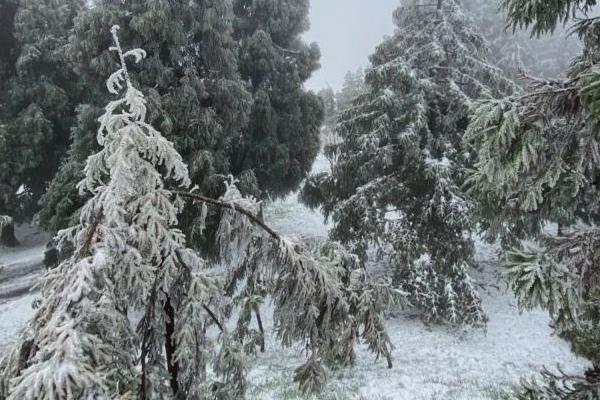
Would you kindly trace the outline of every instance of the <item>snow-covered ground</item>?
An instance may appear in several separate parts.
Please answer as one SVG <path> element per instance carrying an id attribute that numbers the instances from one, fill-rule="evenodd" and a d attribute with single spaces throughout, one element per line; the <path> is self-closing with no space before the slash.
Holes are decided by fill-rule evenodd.
<path id="1" fill-rule="evenodd" d="M 478 247 L 478 257 L 482 270 L 476 278 L 483 284 L 482 293 L 485 308 L 490 320 L 485 329 L 466 329 L 454 330 L 437 326 L 427 326 L 409 314 L 388 320 L 388 330 L 395 347 L 393 368 L 388 370 L 385 363 L 376 361 L 364 348 L 359 350 L 356 368 L 330 371 L 329 382 L 324 392 L 314 399 L 341 400 L 453 400 L 501 399 L 503 389 L 524 377 L 536 375 L 543 365 L 551 367 L 559 364 L 567 371 L 579 371 L 588 365 L 585 361 L 574 356 L 566 343 L 553 336 L 546 313 L 540 310 L 521 314 L 517 310 L 513 296 L 497 278 L 495 252 L 493 247 L 480 243 Z M 249 377 L 251 384 L 248 398 L 259 400 L 280 400 L 313 398 L 301 395 L 292 381 L 294 369 L 303 362 L 301 349 L 282 349 L 270 334 L 267 338 L 267 351 L 257 356 Z M 304 237 L 323 237 L 328 233 L 321 214 L 298 204 L 296 194 L 285 199 L 273 202 L 266 208 L 265 219 L 283 234 Z M 15 334 L 31 314 L 31 303 L 35 296 L 30 294 L 0 304 L 0 353 L 13 339 Z M 0 248 L 0 262 L 26 260 L 40 249 L 1 254 L 6 251 Z M 314 169 L 319 171 L 327 169 L 327 161 L 319 157 Z M 263 314 L 267 326 L 272 325 L 266 309 Z"/>
<path id="2" fill-rule="evenodd" d="M 0 246 L 0 300 L 6 299 L 21 295 L 26 294 L 29 290 L 37 281 L 41 275 L 44 269 L 43 264 L 43 256 L 46 244 L 49 239 L 48 235 L 40 232 L 35 228 L 29 225 L 22 225 L 17 227 L 15 233 L 20 245 L 14 248 L 9 248 Z"/>

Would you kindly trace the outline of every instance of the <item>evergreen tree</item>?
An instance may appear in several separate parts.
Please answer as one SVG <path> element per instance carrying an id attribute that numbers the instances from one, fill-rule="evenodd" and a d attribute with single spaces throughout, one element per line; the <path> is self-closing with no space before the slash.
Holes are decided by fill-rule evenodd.
<path id="1" fill-rule="evenodd" d="M 77 19 L 70 54 L 83 81 L 91 88 L 101 88 L 103 79 L 112 69 L 113 63 L 107 50 L 102 27 L 114 24 L 121 25 L 124 40 L 147 50 L 150 67 L 141 71 L 132 71 L 132 77 L 141 89 L 148 92 L 148 99 L 154 106 L 149 116 L 149 121 L 159 127 L 171 138 L 189 166 L 192 182 L 208 194 L 218 197 L 222 192 L 222 180 L 231 170 L 230 154 L 232 146 L 239 140 L 242 128 L 247 124 L 251 98 L 237 71 L 236 47 L 231 35 L 232 9 L 228 2 L 205 0 L 186 2 L 156 1 L 151 8 L 145 1 L 130 1 L 126 3 L 110 0 L 102 0 L 94 3 L 93 7 L 82 12 Z M 100 90 L 90 89 L 72 133 L 73 146 L 68 159 L 54 180 L 42 202 L 44 208 L 40 214 L 41 223 L 50 230 L 55 231 L 68 225 L 83 202 L 72 189 L 77 181 L 85 159 L 96 149 L 92 140 L 78 135 L 87 135 L 94 113 L 99 114 L 106 97 Z M 200 211 L 195 207 L 188 207 L 180 219 L 187 233 L 192 233 Z M 244 174 L 240 171 L 243 186 L 253 192 L 257 191 L 252 171 Z"/>
<path id="2" fill-rule="evenodd" d="M 320 91 L 319 94 L 324 106 L 324 123 L 321 132 L 321 139 L 322 147 L 325 157 L 329 160 L 331 165 L 335 164 L 337 157 L 336 151 L 339 147 L 340 137 L 338 136 L 336 131 L 338 120 L 340 116 L 336 95 L 331 87 Z"/>
<path id="3" fill-rule="evenodd" d="M 307 45 L 301 39 L 301 34 L 308 29 L 309 0 L 234 0 L 235 20 L 235 39 L 240 42 L 240 71 L 244 80 L 250 82 L 254 102 L 249 125 L 238 143 L 234 147 L 234 174 L 246 170 L 253 170 L 257 177 L 259 185 L 270 196 L 284 195 L 296 189 L 309 172 L 319 149 L 319 135 L 323 119 L 323 107 L 317 95 L 306 91 L 303 86 L 319 65 L 320 52 L 316 44 Z"/>
<path id="4" fill-rule="evenodd" d="M 340 91 L 336 93 L 336 108 L 335 123 L 334 125 L 337 129 L 337 124 L 345 111 L 352 107 L 353 101 L 368 91 L 364 79 L 364 74 L 362 69 L 359 69 L 355 72 L 348 71 L 345 76 L 344 82 Z M 325 143 L 324 150 L 325 155 L 332 165 L 337 163 L 339 155 L 341 138 L 334 130 L 333 138 L 327 143 Z"/>
<path id="5" fill-rule="evenodd" d="M 42 295 L 35 314 L 11 352 L 0 361 L 0 398 L 9 400 L 116 399 L 150 399 L 187 398 L 238 399 L 244 396 L 246 361 L 242 346 L 247 328 L 245 309 L 241 309 L 237 332 L 229 334 L 226 307 L 237 304 L 222 293 L 223 282 L 248 294 L 259 281 L 273 299 L 276 331 L 284 346 L 301 342 L 309 353 L 308 361 L 297 370 L 295 379 L 304 391 L 318 390 L 324 382 L 323 361 L 352 365 L 355 342 L 362 339 L 375 354 L 386 357 L 391 367 L 390 344 L 383 323 L 381 306 L 399 297 L 396 291 L 366 283 L 353 257 L 332 245 L 317 258 L 271 229 L 259 219 L 260 204 L 252 197 L 243 197 L 232 178 L 226 185 L 225 195 L 218 200 L 195 193 L 168 190 L 169 186 L 190 187 L 187 167 L 171 143 L 147 121 L 147 100 L 133 84 L 125 60 L 140 61 L 148 55 L 141 48 L 122 52 L 115 26 L 111 29 L 120 64 L 107 81 L 108 92 L 121 97 L 108 103 L 101 118 L 97 138 L 100 151 L 87 159 L 84 177 L 77 187 L 91 196 L 82 209 L 79 223 L 59 234 L 62 243 L 71 242 L 76 251 L 55 269 L 47 272 L 41 285 Z M 206 206 L 215 206 L 225 211 L 217 234 L 228 269 L 226 276 L 208 267 L 186 244 L 186 236 L 176 227 L 184 198 L 202 203 L 201 226 L 205 226 Z M 219 335 L 212 335 L 210 329 L 218 330 Z"/>
<path id="6" fill-rule="evenodd" d="M 345 76 L 341 90 L 336 95 L 336 101 L 338 105 L 338 112 L 341 113 L 351 107 L 354 100 L 361 95 L 365 94 L 368 90 L 365 83 L 365 76 L 362 69 L 358 69 L 356 72 L 348 71 Z"/>
<path id="7" fill-rule="evenodd" d="M 328 87 L 319 91 L 318 94 L 323 104 L 324 109 L 324 114 L 323 127 L 327 132 L 327 134 L 334 134 L 338 116 L 338 109 L 337 104 L 336 95 L 332 88 Z"/>
<path id="8" fill-rule="evenodd" d="M 570 67 L 566 79 L 554 80 L 530 79 L 530 90 L 525 95 L 481 102 L 476 109 L 467 136 L 480 156 L 470 179 L 472 192 L 476 199 L 489 236 L 505 238 L 505 243 L 515 245 L 505 256 L 506 276 L 518 299 L 521 308 L 543 307 L 548 309 L 557 334 L 571 342 L 573 351 L 591 360 L 593 367 L 580 377 L 547 370 L 542 381 L 527 382 L 516 394 L 519 399 L 600 399 L 600 292 L 598 262 L 600 232 L 596 226 L 599 195 L 598 186 L 600 146 L 596 135 L 600 120 L 600 75 L 598 65 L 600 58 L 600 19 L 586 16 L 598 2 L 592 1 L 563 0 L 550 5 L 528 0 L 504 0 L 502 4 L 513 27 L 530 27 L 535 35 L 551 32 L 561 23 L 566 23 L 578 16 L 573 29 L 584 43 L 583 52 Z M 558 223 L 558 229 L 551 232 L 543 229 L 551 222 Z"/>
<path id="9" fill-rule="evenodd" d="M 3 0 L 0 4 L 1 23 L 0 36 L 0 147 L 3 155 L 0 164 L 0 214 L 11 214 L 19 220 L 31 218 L 37 208 L 37 202 L 55 173 L 68 147 L 69 133 L 79 92 L 75 84 L 74 73 L 68 64 L 65 50 L 74 17 L 83 4 L 81 0 L 23 0 L 19 1 Z"/>
<path id="10" fill-rule="evenodd" d="M 424 310 L 425 317 L 430 320 L 478 324 L 485 320 L 480 300 L 470 273 L 474 265 L 473 257 L 471 201 L 462 190 L 464 179 L 463 168 L 469 164 L 472 155 L 461 139 L 467 126 L 471 101 L 480 97 L 494 97 L 512 90 L 513 84 L 502 77 L 501 72 L 485 61 L 485 44 L 455 0 L 447 0 L 434 4 L 409 1 L 395 12 L 396 33 L 379 46 L 371 59 L 372 65 L 366 74 L 367 93 L 358 97 L 340 120 L 339 133 L 343 140 L 339 150 L 339 158 L 331 173 L 312 177 L 304 191 L 304 198 L 311 205 L 321 205 L 324 215 L 334 221 L 331 237 L 345 244 L 365 261 L 371 256 L 380 255 L 389 266 L 388 272 L 399 287 L 410 294 L 411 302 Z M 374 245 L 378 249 L 377 254 L 369 251 Z"/>

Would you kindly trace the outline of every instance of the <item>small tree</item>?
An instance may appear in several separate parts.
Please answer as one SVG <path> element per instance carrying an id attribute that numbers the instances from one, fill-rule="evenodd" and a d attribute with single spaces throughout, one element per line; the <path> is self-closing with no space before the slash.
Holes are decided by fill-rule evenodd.
<path id="1" fill-rule="evenodd" d="M 380 255 L 389 266 L 388 273 L 399 287 L 410 294 L 411 302 L 423 310 L 427 320 L 480 324 L 485 320 L 478 294 L 470 274 L 473 267 L 473 245 L 470 234 L 474 226 L 471 201 L 462 189 L 464 178 L 463 169 L 472 161 L 472 154 L 462 141 L 471 101 L 480 97 L 494 97 L 512 90 L 514 85 L 503 77 L 500 71 L 486 62 L 484 41 L 477 33 L 456 1 L 448 0 L 434 4 L 408 1 L 395 12 L 396 34 L 380 45 L 371 59 L 372 65 L 366 74 L 367 92 L 357 98 L 341 117 L 338 131 L 343 140 L 338 149 L 339 158 L 331 173 L 313 177 L 304 189 L 305 199 L 310 205 L 321 205 L 324 214 L 335 222 L 330 237 L 347 245 L 366 262 L 369 256 Z M 370 251 L 374 245 L 378 253 Z"/>
<path id="2" fill-rule="evenodd" d="M 97 137 L 101 150 L 88 158 L 79 190 L 91 195 L 81 212 L 79 224 L 59 233 L 61 243 L 71 242 L 75 249 L 74 254 L 46 275 L 41 285 L 42 297 L 33 318 L 21 335 L 16 346 L 0 363 L 0 398 L 46 400 L 79 398 L 124 399 L 187 398 L 237 399 L 244 396 L 246 357 L 242 347 L 247 331 L 247 307 L 241 307 L 238 329 L 231 335 L 227 330 L 228 309 L 239 304 L 222 289 L 244 287 L 243 303 L 255 311 L 261 306 L 257 296 L 272 295 L 277 333 L 283 344 L 304 343 L 309 355 L 308 362 L 298 369 L 296 379 L 304 390 L 318 390 L 324 381 L 323 361 L 343 362 L 356 341 L 362 338 L 377 355 L 384 355 L 391 364 L 391 346 L 383 325 L 380 305 L 397 298 L 399 294 L 384 287 L 342 280 L 339 265 L 319 261 L 265 225 L 258 217 L 259 202 L 241 195 L 234 182 L 228 183 L 224 198 L 217 200 L 193 193 L 168 191 L 167 181 L 185 188 L 190 185 L 187 168 L 171 143 L 145 121 L 147 111 L 145 98 L 132 84 L 125 61 L 132 56 L 138 62 L 147 55 L 140 49 L 122 52 L 117 35 L 118 25 L 111 29 L 121 67 L 110 76 L 106 86 L 112 94 L 124 93 L 122 97 L 109 103 L 102 117 Z M 185 235 L 176 227 L 184 198 L 200 202 L 205 217 L 207 205 L 223 209 L 225 214 L 218 233 L 229 272 L 225 277 L 206 267 L 205 262 L 186 246 Z M 357 307 L 353 304 L 362 292 L 366 298 Z M 363 334 L 347 335 L 350 326 L 357 333 L 362 324 Z"/>

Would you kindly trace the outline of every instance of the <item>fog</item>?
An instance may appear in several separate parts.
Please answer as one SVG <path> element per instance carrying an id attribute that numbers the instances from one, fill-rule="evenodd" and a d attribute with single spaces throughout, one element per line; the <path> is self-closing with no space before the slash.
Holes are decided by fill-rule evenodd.
<path id="1" fill-rule="evenodd" d="M 392 11 L 399 6 L 399 0 L 313 0 L 311 4 L 311 30 L 305 34 L 305 39 L 310 42 L 318 42 L 322 52 L 321 67 L 307 84 L 308 88 L 317 90 L 330 85 L 334 89 L 339 89 L 348 70 L 354 70 L 368 65 L 368 57 L 382 40 L 384 36 L 393 33 Z"/>

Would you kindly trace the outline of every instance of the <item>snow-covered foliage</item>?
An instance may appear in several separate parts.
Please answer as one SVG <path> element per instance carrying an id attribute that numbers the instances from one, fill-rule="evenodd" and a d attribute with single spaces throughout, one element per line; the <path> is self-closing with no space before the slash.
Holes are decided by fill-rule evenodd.
<path id="1" fill-rule="evenodd" d="M 146 53 L 139 49 L 123 52 L 119 44 L 116 25 L 112 30 L 115 46 L 110 48 L 120 55 L 120 67 L 107 82 L 108 90 L 114 94 L 125 93 L 118 99 L 110 102 L 101 118 L 97 138 L 103 150 L 88 159 L 84 178 L 78 188 L 93 195 L 82 210 L 79 224 L 60 233 L 60 241 L 72 241 L 77 251 L 57 268 L 47 273 L 41 286 L 43 296 L 34 317 L 22 334 L 20 341 L 2 363 L 1 396 L 10 399 L 54 399 L 81 398 L 92 399 L 162 398 L 179 384 L 180 392 L 195 398 L 193 392 L 200 389 L 212 342 L 206 337 L 207 313 L 201 305 L 210 304 L 219 288 L 218 282 L 204 266 L 204 262 L 185 246 L 185 236 L 175 227 L 181 202 L 173 202 L 171 193 L 165 188 L 165 181 L 170 180 L 186 188 L 189 184 L 187 168 L 171 144 L 145 120 L 147 110 L 144 96 L 132 85 L 125 62 L 128 57 L 140 61 Z M 128 317 L 128 312 L 142 313 L 137 332 Z M 180 371 L 168 387 L 173 368 Z M 224 340 L 221 351 L 231 351 Z"/>
<path id="2" fill-rule="evenodd" d="M 423 310 L 427 320 L 480 324 L 485 320 L 475 285 L 469 275 L 473 264 L 473 244 L 469 235 L 473 226 L 471 201 L 461 188 L 464 180 L 463 168 L 471 162 L 473 155 L 462 141 L 472 100 L 481 97 L 496 97 L 514 90 L 515 85 L 503 77 L 501 71 L 486 62 L 484 40 L 477 33 L 457 1 L 447 0 L 434 4 L 408 0 L 395 12 L 396 34 L 384 42 L 371 57 L 372 66 L 366 73 L 367 93 L 359 96 L 343 114 L 337 129 L 343 140 L 337 151 L 339 155 L 331 174 L 322 174 L 312 177 L 304 189 L 304 198 L 309 206 L 321 205 L 325 215 L 334 221 L 331 238 L 347 244 L 365 263 L 373 246 L 389 265 L 388 274 L 400 288 L 409 293 L 412 303 Z"/>
<path id="3" fill-rule="evenodd" d="M 529 0 L 504 0 L 503 5 L 513 26 L 531 27 L 534 34 L 550 33 L 561 22 L 566 22 L 581 12 L 572 29 L 584 43 L 584 50 L 569 69 L 566 79 L 556 80 L 529 79 L 531 90 L 522 96 L 480 102 L 477 106 L 466 136 L 477 151 L 479 158 L 469 179 L 472 194 L 478 201 L 479 214 L 490 239 L 501 238 L 508 245 L 517 245 L 506 254 L 507 276 L 519 299 L 520 306 L 526 308 L 541 306 L 548 309 L 557 334 L 569 341 L 576 353 L 590 359 L 594 367 L 581 376 L 545 372 L 545 379 L 540 383 L 526 383 L 518 395 L 523 399 L 597 399 L 600 392 L 600 337 L 597 330 L 600 325 L 600 283 L 598 272 L 598 257 L 600 234 L 597 228 L 599 192 L 597 186 L 600 162 L 600 145 L 597 134 L 600 111 L 600 76 L 598 62 L 600 58 L 600 19 L 585 15 L 596 5 L 596 1 L 561 0 L 550 6 Z M 543 229 L 551 222 L 559 224 L 556 235 L 550 235 Z M 536 242 L 537 246 L 526 246 L 520 242 L 526 239 Z"/>
<path id="4" fill-rule="evenodd" d="M 405 302 L 405 294 L 391 287 L 389 282 L 377 282 L 369 278 L 356 257 L 348 253 L 338 244 L 331 242 L 308 244 L 294 242 L 268 230 L 258 229 L 235 209 L 247 210 L 258 216 L 261 206 L 254 198 L 242 196 L 232 178 L 227 184 L 227 191 L 221 200 L 232 208 L 226 209 L 217 235 L 222 257 L 227 263 L 226 293 L 240 309 L 234 335 L 241 342 L 248 353 L 254 353 L 258 345 L 264 352 L 264 333 L 261 320 L 260 309 L 268 293 L 271 297 L 274 308 L 273 320 L 277 336 L 286 348 L 300 342 L 305 349 L 308 357 L 306 363 L 297 369 L 295 379 L 303 391 L 317 391 L 324 386 L 325 379 L 325 365 L 355 366 L 355 344 L 364 342 L 376 356 L 385 358 L 391 369 L 392 365 L 391 351 L 392 346 L 385 328 L 383 314 L 385 307 Z M 254 314 L 259 331 L 249 329 Z"/>

